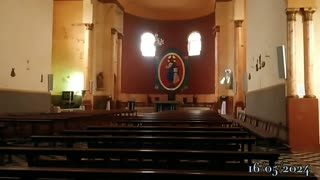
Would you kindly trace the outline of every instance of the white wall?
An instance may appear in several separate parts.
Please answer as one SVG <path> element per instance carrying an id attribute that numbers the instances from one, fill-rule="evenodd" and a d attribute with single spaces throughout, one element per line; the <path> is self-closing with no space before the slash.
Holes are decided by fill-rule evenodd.
<path id="1" fill-rule="evenodd" d="M 44 92 L 48 91 L 47 76 L 51 71 L 52 32 L 53 16 L 53 0 L 0 0 L 0 22 L 1 26 L 0 41 L 0 89 L 36 91 Z M 12 68 L 15 68 L 16 76 L 11 78 L 10 74 Z M 43 82 L 41 82 L 41 75 L 43 75 Z"/>
<path id="2" fill-rule="evenodd" d="M 247 0 L 246 5 L 247 5 L 246 9 L 247 33 L 247 46 L 246 50 L 247 60 L 247 73 L 251 73 L 251 78 L 248 82 L 248 91 L 252 91 L 279 84 L 284 83 L 284 80 L 278 77 L 278 63 L 276 47 L 282 45 L 286 45 L 287 38 L 286 27 L 287 22 L 286 17 L 286 5 L 285 0 Z M 257 60 L 261 54 L 261 60 L 265 62 L 265 67 L 260 69 L 259 71 L 256 71 L 256 66 Z"/>

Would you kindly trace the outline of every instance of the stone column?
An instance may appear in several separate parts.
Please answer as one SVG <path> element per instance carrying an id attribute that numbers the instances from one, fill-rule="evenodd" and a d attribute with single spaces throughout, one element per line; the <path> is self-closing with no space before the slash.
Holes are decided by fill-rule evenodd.
<path id="1" fill-rule="evenodd" d="M 117 45 L 118 31 L 114 28 L 112 28 L 111 31 L 111 54 L 111 60 L 112 64 L 110 68 L 109 66 L 109 69 L 112 73 L 112 83 L 110 80 L 112 88 L 111 95 L 113 99 L 117 99 L 117 90 L 115 84 L 115 73 L 117 70 L 116 64 L 117 62 Z"/>
<path id="2" fill-rule="evenodd" d="M 121 94 L 121 76 L 122 70 L 121 72 L 122 64 L 122 39 L 123 35 L 119 33 L 118 34 L 118 42 L 117 55 L 118 53 L 117 60 L 117 97 L 118 99 L 116 100 L 120 100 Z"/>
<path id="3" fill-rule="evenodd" d="M 313 14 L 316 10 L 312 8 L 304 8 L 302 12 L 303 12 L 303 27 L 304 57 L 304 76 L 305 94 L 304 98 L 314 98 L 316 97 L 314 91 L 314 72 L 313 65 L 314 67 L 313 56 L 313 48 L 314 42 L 313 44 L 314 39 L 313 24 Z"/>
<path id="4" fill-rule="evenodd" d="M 213 30 L 215 34 L 215 63 L 214 62 L 215 66 L 215 92 L 217 103 L 219 99 L 219 76 L 218 78 L 219 72 L 219 66 L 218 61 L 219 63 L 218 59 L 219 59 L 218 53 L 220 52 L 218 52 L 219 48 L 218 50 L 219 44 L 219 40 L 220 26 L 215 26 Z"/>
<path id="5" fill-rule="evenodd" d="M 92 75 L 93 69 L 91 68 L 95 67 L 93 65 L 92 52 L 93 46 L 92 42 L 93 30 L 93 23 L 85 23 L 86 31 L 88 32 L 85 32 L 85 51 L 87 52 L 84 52 L 85 58 L 87 59 L 85 77 L 85 90 L 82 95 L 82 104 L 85 108 L 87 110 L 92 110 L 93 106 L 92 107 L 93 98 L 92 93 L 93 95 L 93 86 L 92 81 L 94 76 Z"/>
<path id="6" fill-rule="evenodd" d="M 299 11 L 296 9 L 288 9 L 286 10 L 287 18 L 287 47 L 286 74 L 286 79 L 287 77 L 286 83 L 287 89 L 287 93 L 286 93 L 288 98 L 298 98 L 296 79 L 296 58 L 295 49 L 296 43 L 295 38 L 296 40 L 296 26 L 295 28 L 296 20 L 296 13 Z"/>
<path id="7" fill-rule="evenodd" d="M 93 79 L 92 70 L 93 65 L 92 58 L 92 36 L 93 24 L 91 23 L 86 23 L 88 24 L 85 24 L 87 32 L 88 30 L 87 39 L 87 62 L 87 70 L 85 80 L 85 89 L 90 89 L 90 83 Z"/>
<path id="8" fill-rule="evenodd" d="M 235 86 L 234 88 L 235 92 L 234 101 L 234 105 L 239 104 L 244 105 L 245 99 L 243 85 L 242 80 L 243 82 L 243 75 L 245 71 L 245 64 L 244 60 L 241 55 L 242 34 L 242 26 L 243 20 L 235 20 L 235 55 L 234 72 Z"/>

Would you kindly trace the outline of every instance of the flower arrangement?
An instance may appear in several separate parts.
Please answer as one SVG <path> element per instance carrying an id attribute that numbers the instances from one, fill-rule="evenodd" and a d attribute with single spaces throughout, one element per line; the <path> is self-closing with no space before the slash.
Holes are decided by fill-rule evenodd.
<path id="1" fill-rule="evenodd" d="M 155 35 L 155 45 L 158 46 L 162 46 L 164 44 L 164 40 L 162 38 L 161 39 L 157 33 Z"/>

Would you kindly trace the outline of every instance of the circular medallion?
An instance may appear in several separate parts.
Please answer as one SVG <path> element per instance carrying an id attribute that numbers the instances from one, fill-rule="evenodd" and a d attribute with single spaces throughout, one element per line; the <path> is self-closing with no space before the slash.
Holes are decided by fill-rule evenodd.
<path id="1" fill-rule="evenodd" d="M 174 53 L 170 52 L 172 53 L 168 53 L 165 55 L 163 57 L 160 61 L 158 68 L 158 75 L 159 81 L 162 87 L 167 90 L 173 91 L 179 88 L 182 84 L 184 80 L 185 76 L 185 67 L 184 63 L 182 59 L 178 54 Z"/>

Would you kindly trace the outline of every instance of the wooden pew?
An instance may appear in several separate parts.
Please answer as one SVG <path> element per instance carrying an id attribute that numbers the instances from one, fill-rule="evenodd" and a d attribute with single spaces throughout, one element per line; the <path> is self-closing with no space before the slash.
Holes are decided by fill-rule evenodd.
<path id="1" fill-rule="evenodd" d="M 269 173 L 248 173 L 248 171 L 217 171 L 195 170 L 188 170 L 148 169 L 130 169 L 108 168 L 67 168 L 45 167 L 0 167 L 0 177 L 17 177 L 29 180 L 39 178 L 67 178 L 87 180 L 93 180 L 110 179 L 114 178 L 120 180 L 128 179 L 143 180 L 147 179 L 158 180 L 169 179 L 174 178 L 188 180 L 195 180 L 193 179 L 202 180 L 222 179 L 229 178 L 239 178 L 249 180 L 254 180 L 258 179 L 263 180 L 275 179 L 288 180 L 317 180 L 317 177 L 311 172 L 308 177 L 304 174 L 299 174 L 289 173 L 291 174 L 281 173 L 277 176 L 273 176 Z"/>
<path id="2" fill-rule="evenodd" d="M 47 127 L 46 133 L 49 134 L 60 132 L 60 130 L 68 129 L 85 127 L 92 125 L 97 125 L 110 124 L 112 118 L 119 119 L 124 117 L 128 117 L 126 118 L 137 116 L 135 111 L 131 111 L 122 109 L 124 110 L 104 110 L 82 111 L 72 112 L 50 113 L 14 113 L 0 114 L 0 123 L 5 124 L 8 130 L 3 134 L 10 138 L 26 138 L 31 135 L 39 133 L 45 125 Z"/>
<path id="3" fill-rule="evenodd" d="M 7 125 L 5 124 L 0 124 L 0 145 L 6 144 L 5 143 L 4 132 L 6 128 L 7 130 Z"/>
<path id="4" fill-rule="evenodd" d="M 142 131 L 140 130 L 147 131 L 152 131 L 156 132 L 161 131 L 165 131 L 161 134 L 166 133 L 166 131 L 182 131 L 181 133 L 177 132 L 177 135 L 173 135 L 177 137 L 179 133 L 180 134 L 185 134 L 181 136 L 199 136 L 201 135 L 192 135 L 192 132 L 197 131 L 201 131 L 208 132 L 208 137 L 213 136 L 211 135 L 209 134 L 215 134 L 214 136 L 216 136 L 219 132 L 223 131 L 224 132 L 220 135 L 223 136 L 227 136 L 231 135 L 233 132 L 238 131 L 242 131 L 239 133 L 245 135 L 246 133 L 247 132 L 243 131 L 242 127 L 231 127 L 211 126 L 210 127 L 204 126 L 205 127 L 199 126 L 195 127 L 191 126 L 111 126 L 113 127 L 107 126 L 90 126 L 86 129 L 90 131 L 95 131 L 98 133 L 101 133 L 98 131 L 108 131 L 112 132 L 113 131 L 118 131 L 120 135 L 123 131 Z M 232 147 L 232 149 L 239 149 L 238 145 Z M 232 133 L 228 133 L 225 131 L 231 131 Z M 206 133 L 202 134 L 201 136 L 205 136 Z M 231 148 L 231 145 L 227 147 Z M 215 133 L 215 131 L 219 131 L 217 132 Z M 201 134 L 201 132 L 200 133 L 197 134 Z M 241 147 L 243 147 L 242 144 Z"/>
<path id="5" fill-rule="evenodd" d="M 179 131 L 177 130 L 186 131 L 235 131 L 242 130 L 245 128 L 241 127 L 231 127 L 213 126 L 209 126 L 211 127 L 205 126 L 195 126 L 197 127 L 189 126 L 89 126 L 85 129 L 90 130 L 174 130 Z"/>
<path id="6" fill-rule="evenodd" d="M 15 135 L 20 138 L 27 137 L 31 135 L 41 134 L 40 129 L 39 129 L 41 125 L 43 126 L 47 126 L 48 129 L 46 134 L 53 134 L 53 122 L 52 120 L 44 119 L 32 119 L 16 118 L 10 119 L 12 118 L 2 118 L 1 120 L 0 118 L 0 122 L 4 124 L 5 129 L 3 129 L 3 131 L 6 129 L 13 128 L 14 130 Z M 31 130 L 29 134 L 23 134 L 24 130 L 21 129 L 22 126 L 30 126 L 31 128 Z M 2 132 L 2 135 L 4 135 L 4 132 Z"/>
<path id="7" fill-rule="evenodd" d="M 133 115 L 135 116 L 136 111 L 134 111 L 123 109 L 114 109 L 112 110 L 91 110 L 77 111 L 73 111 L 57 113 L 51 113 L 53 112 L 45 113 L 46 112 L 36 113 L 31 112 L 23 113 L 14 113 L 0 114 L 0 119 L 7 118 L 26 118 L 26 119 L 38 117 L 42 118 L 45 117 L 54 117 L 58 116 L 63 117 L 92 117 L 94 116 L 105 117 L 127 115 Z"/>
<path id="8" fill-rule="evenodd" d="M 237 151 L 198 150 L 176 149 L 140 149 L 130 148 L 128 149 L 122 148 L 69 148 L 35 147 L 0 147 L 0 154 L 19 154 L 25 156 L 29 166 L 44 166 L 67 167 L 103 167 L 126 168 L 149 168 L 182 169 L 201 169 L 224 170 L 248 170 L 248 166 L 253 166 L 253 159 L 260 163 L 263 160 L 267 161 L 266 166 L 275 167 L 275 162 L 279 159 L 280 153 L 278 152 L 271 152 L 257 151 L 253 152 L 245 151 L 246 152 Z M 43 159 L 44 156 L 59 156 L 59 159 Z"/>
<path id="9" fill-rule="evenodd" d="M 116 178 L 123 177 L 131 179 L 139 178 L 142 179 L 148 178 L 155 179 L 162 179 L 166 177 L 171 178 L 175 177 L 180 178 L 192 179 L 197 178 L 202 179 L 202 178 L 206 179 L 229 177 L 243 177 L 247 179 L 257 179 L 257 178 L 261 179 L 265 179 L 274 178 L 270 174 L 262 173 L 258 173 L 248 174 L 248 170 L 239 172 L 228 171 L 214 170 L 206 171 L 194 170 L 194 167 L 199 167 L 197 166 L 192 166 L 192 168 L 188 169 L 187 172 L 193 172 L 196 174 L 190 175 L 185 175 L 186 169 L 177 169 L 179 167 L 186 167 L 184 166 L 180 166 L 181 164 L 172 165 L 175 169 L 165 169 L 167 170 L 159 169 L 150 170 L 153 174 L 149 178 L 149 174 L 139 174 L 147 171 L 144 169 L 135 169 L 137 173 L 132 176 L 129 172 L 132 169 L 126 169 L 123 171 L 119 166 L 110 170 L 110 168 L 70 168 L 63 169 L 66 171 L 70 171 L 69 178 L 89 179 L 98 178 Z M 314 176 L 310 177 L 310 176 L 306 177 L 305 175 L 285 174 L 281 174 L 276 177 L 282 179 L 290 178 L 288 179 L 301 179 L 305 178 L 310 179 L 314 179 Z M 14 176 L 18 176 L 19 173 L 21 173 L 23 177 L 29 179 L 30 177 L 30 171 L 29 173 L 29 177 L 25 171 L 29 170 L 21 169 L 23 170 L 19 169 L 15 172 L 11 174 Z M 32 177 L 37 176 L 42 172 L 36 172 L 37 170 L 44 171 L 49 171 L 53 170 L 52 168 L 40 169 L 36 169 L 39 167 L 33 167 L 33 172 L 37 173 L 32 175 Z M 119 159 L 129 159 L 137 156 L 131 156 L 127 153 L 121 152 L 126 148 L 122 147 L 116 152 L 123 153 L 124 157 Z M 180 151 L 170 149 L 180 155 L 171 155 L 175 158 L 180 156 L 185 158 L 185 155 L 183 155 L 182 151 L 190 151 L 181 149 Z M 65 159 L 74 160 L 79 162 L 79 157 L 75 157 L 75 153 L 73 152 Z M 91 158 L 90 154 L 96 155 L 101 158 L 106 157 L 105 154 L 100 155 L 95 152 L 93 153 L 85 154 L 84 158 L 85 157 Z M 215 159 L 227 156 L 228 158 L 232 158 L 234 156 L 218 154 L 212 159 Z M 77 171 L 85 171 L 82 175 L 76 175 Z M 167 155 L 161 154 L 157 154 L 157 157 L 167 157 Z M 239 161 L 240 162 L 244 162 L 243 155 Z M 196 158 L 193 153 L 189 158 Z M 49 173 L 45 175 L 53 178 L 54 174 L 52 177 Z M 205 158 L 208 158 L 208 154 L 202 156 Z M 93 175 L 88 175 L 93 172 L 90 170 L 95 171 Z M 11 173 L 6 171 L 6 176 Z M 70 163 L 79 165 L 81 163 Z M 172 127 L 176 129 L 182 127 Z M 101 175 L 98 169 L 100 169 L 102 174 Z M 238 151 L 231 151 L 239 153 L 237 152 L 243 153 Z M 122 172 L 118 174 L 113 172 Z M 0 177 L 1 173 L 2 169 L 0 169 Z M 168 129 L 173 128 L 171 127 L 167 127 Z M 191 127 L 183 127 L 186 128 L 193 128 Z M 202 128 L 200 127 L 196 127 L 197 129 Z M 116 127 L 120 129 L 122 127 Z M 204 128 L 210 128 L 209 126 Z M 158 151 L 162 149 L 158 149 L 156 150 Z M 220 152 L 226 152 L 225 150 Z M 150 159 L 152 157 L 146 157 Z M 251 160 L 251 156 L 250 158 L 247 160 Z M 152 168 L 154 166 L 148 166 Z M 9 168 L 9 171 L 13 170 Z M 87 172 L 86 169 L 90 169 Z M 65 176 L 60 178 L 66 178 Z M 223 166 L 217 166 L 220 167 L 225 167 Z M 133 128 L 138 128 L 137 126 Z M 233 126 L 229 128 L 234 128 Z M 81 151 L 84 149 L 82 147 Z M 103 150 L 102 148 L 98 150 Z M 32 159 L 37 159 L 33 157 Z M 217 163 L 220 165 L 222 163 Z M 174 174 L 169 173 L 173 172 Z M 288 175 L 289 177 L 285 177 Z M 176 162 L 175 160 L 172 161 Z"/>
<path id="10" fill-rule="evenodd" d="M 266 147 L 271 147 L 271 145 L 274 145 L 280 142 L 279 136 L 279 132 L 281 128 L 282 128 L 280 124 L 275 123 L 266 121 L 247 115 L 243 112 L 239 112 L 237 118 L 232 118 L 228 117 L 230 120 L 238 124 L 242 127 L 243 127 L 259 140 L 259 142 L 262 142 L 268 146 Z M 288 148 L 290 149 L 289 145 Z"/>
<path id="11" fill-rule="evenodd" d="M 185 120 L 217 120 L 226 119 L 219 114 L 215 113 L 205 113 L 205 111 L 194 112 L 190 111 L 171 111 L 168 113 L 159 112 L 153 113 L 149 113 L 142 115 L 144 116 L 138 116 L 134 118 L 153 119 L 166 119 Z"/>
<path id="12" fill-rule="evenodd" d="M 233 122 L 232 121 L 222 120 L 173 120 L 155 119 L 151 120 L 137 119 L 122 119 L 118 120 L 111 121 L 113 122 L 111 123 L 115 124 L 115 126 L 223 126 L 228 127 L 232 126 Z"/>
<path id="13" fill-rule="evenodd" d="M 126 117 L 124 118 L 132 119 L 136 119 L 153 120 L 157 119 L 166 120 L 218 120 L 216 121 L 223 120 L 227 120 L 224 117 L 220 116 L 206 116 L 200 115 L 194 116 L 186 114 L 175 114 L 173 115 L 167 115 L 169 116 L 163 115 L 152 115 L 154 116 L 147 115 L 132 117 Z"/>
<path id="14" fill-rule="evenodd" d="M 178 116 L 176 115 L 181 116 L 198 117 L 220 117 L 222 116 L 218 113 L 214 111 L 208 110 L 200 110 L 202 111 L 196 110 L 191 110 L 187 111 L 167 111 L 159 112 L 149 113 L 144 116 L 147 117 L 155 117 L 153 116 L 161 117 L 165 117 Z"/>
<path id="15" fill-rule="evenodd" d="M 190 136 L 203 137 L 201 136 L 208 137 L 243 137 L 248 136 L 248 132 L 246 131 L 241 130 L 237 131 L 229 131 L 231 130 L 225 131 L 202 131 L 180 130 L 128 130 L 119 129 L 115 130 L 66 130 L 61 133 L 63 135 L 71 135 L 75 136 L 84 135 L 94 136 L 101 135 L 122 136 L 126 135 L 127 136 L 183 136 L 185 137 Z"/>
<path id="16" fill-rule="evenodd" d="M 230 137 L 186 137 L 164 136 L 31 136 L 31 140 L 34 144 L 34 146 L 39 146 L 39 144 L 44 142 L 46 143 L 55 144 L 59 142 L 65 143 L 67 147 L 73 147 L 76 143 L 83 142 L 87 143 L 91 147 L 102 147 L 106 148 L 110 147 L 115 148 L 134 148 L 132 147 L 141 148 L 161 148 L 184 149 L 213 149 L 230 148 L 232 149 L 240 147 L 243 152 L 246 146 L 248 151 L 251 151 L 256 141 L 256 139 L 252 137 L 236 137 L 238 138 Z"/>

